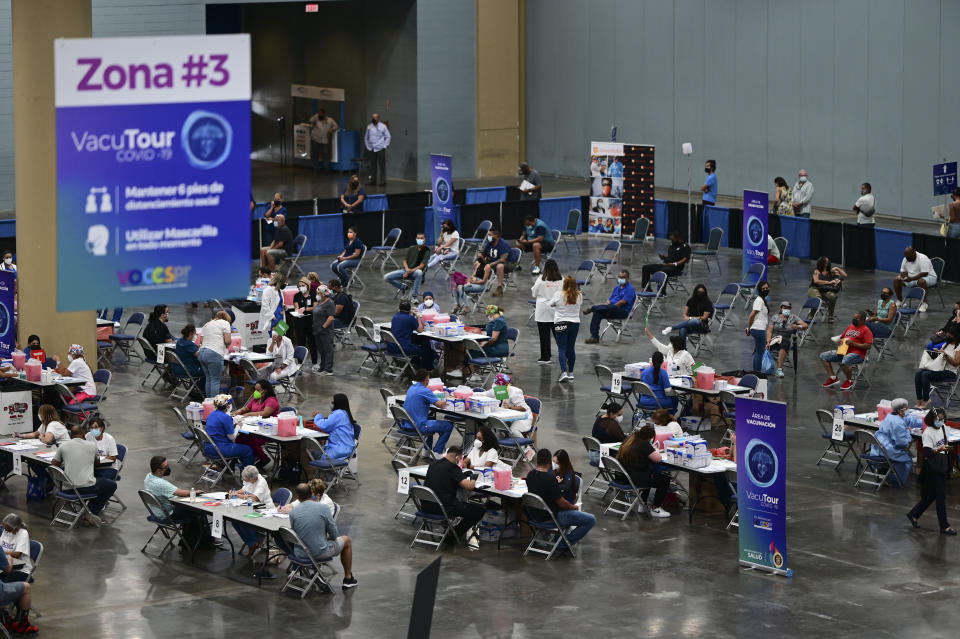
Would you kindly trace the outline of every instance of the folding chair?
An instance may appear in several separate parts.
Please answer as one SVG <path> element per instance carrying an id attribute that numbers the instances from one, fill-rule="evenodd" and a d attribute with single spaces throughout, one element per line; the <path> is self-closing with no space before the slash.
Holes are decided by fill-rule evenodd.
<path id="1" fill-rule="evenodd" d="M 827 442 L 827 446 L 817 461 L 818 466 L 822 463 L 834 465 L 835 470 L 839 472 L 839 466 L 851 452 L 859 464 L 859 458 L 853 446 L 856 439 L 854 431 L 844 431 L 842 440 L 836 440 L 832 439 L 833 416 L 828 410 L 818 409 L 816 415 L 822 431 L 821 437 Z"/>
<path id="2" fill-rule="evenodd" d="M 596 270 L 596 266 L 593 260 L 582 260 L 573 275 L 576 280 L 578 286 L 582 289 L 589 285 L 593 274 Z"/>
<path id="3" fill-rule="evenodd" d="M 744 281 L 739 283 L 739 287 L 738 296 L 744 299 L 745 304 L 743 308 L 748 309 L 752 300 L 757 285 L 763 278 L 766 272 L 766 264 L 754 263 L 749 267 Z"/>
<path id="4" fill-rule="evenodd" d="M 291 375 L 276 380 L 275 385 L 278 394 L 283 393 L 289 397 L 296 396 L 303 399 L 304 395 L 297 385 L 297 380 L 303 376 L 303 366 L 308 353 L 307 348 L 303 346 L 294 346 L 294 357 L 299 367 L 297 371 Z"/>
<path id="5" fill-rule="evenodd" d="M 621 385 L 621 393 L 614 393 L 612 390 L 612 383 L 613 371 L 606 365 L 595 364 L 594 369 L 598 382 L 600 391 L 605 394 L 605 398 L 598 409 L 596 415 L 599 416 L 604 414 L 603 405 L 612 400 L 622 404 L 628 404 L 632 411 L 635 407 L 631 399 L 633 390 L 631 383 L 623 381 Z"/>
<path id="6" fill-rule="evenodd" d="M 823 300 L 818 297 L 812 297 L 807 299 L 801 308 L 799 317 L 808 325 L 806 329 L 798 329 L 796 334 L 798 340 L 797 344 L 798 348 L 802 346 L 816 323 L 823 319 Z"/>
<path id="7" fill-rule="evenodd" d="M 612 328 L 616 334 L 615 342 L 619 342 L 620 338 L 625 335 L 629 337 L 633 336 L 627 328 L 633 315 L 639 308 L 647 306 L 645 301 L 649 300 L 649 309 L 652 309 L 658 299 L 655 295 L 649 298 L 645 298 L 637 294 L 635 301 L 625 318 L 605 318 L 603 327 L 597 337 L 601 341 L 607 330 Z"/>
<path id="8" fill-rule="evenodd" d="M 209 461 L 200 477 L 194 482 L 194 486 L 206 484 L 211 488 L 215 488 L 224 476 L 228 476 L 234 481 L 240 484 L 239 471 L 234 468 L 234 464 L 239 465 L 241 459 L 237 456 L 226 456 L 213 441 L 205 430 L 199 426 L 194 426 L 195 436 L 201 441 L 201 450 L 204 457 Z M 210 454 L 207 449 L 208 444 L 214 452 Z"/>
<path id="9" fill-rule="evenodd" d="M 315 589 L 319 592 L 333 592 L 323 572 L 324 567 L 329 568 L 329 563 L 332 558 L 320 560 L 314 558 L 306 546 L 293 530 L 289 527 L 283 526 L 278 531 L 278 537 L 289 562 L 290 571 L 287 578 L 281 589 L 281 593 L 289 589 L 300 593 L 300 599 L 305 598 L 308 593 Z"/>
<path id="10" fill-rule="evenodd" d="M 498 372 L 504 372 L 513 373 L 509 365 L 511 358 L 515 357 L 517 348 L 519 343 L 520 331 L 514 327 L 508 327 L 506 331 L 506 337 L 509 346 L 509 350 L 507 355 L 500 366 Z"/>
<path id="11" fill-rule="evenodd" d="M 384 352 L 386 364 L 386 368 L 383 373 L 385 377 L 399 379 L 403 377 L 408 369 L 413 373 L 414 369 L 411 357 L 407 355 L 395 337 L 389 330 L 383 329 L 381 332 L 381 339 L 389 346 Z M 400 353 L 393 353 L 389 348 L 392 343 Z"/>
<path id="12" fill-rule="evenodd" d="M 918 286 L 908 290 L 901 305 L 899 305 L 898 311 L 901 317 L 899 322 L 903 327 L 903 336 L 906 336 L 919 314 L 919 308 L 925 303 L 926 291 Z"/>
<path id="13" fill-rule="evenodd" d="M 479 253 L 483 247 L 488 233 L 492 226 L 492 222 L 488 220 L 483 220 L 477 227 L 472 237 L 464 238 L 464 247 L 461 253 L 461 259 L 464 263 L 468 263 L 466 259 L 468 250 L 472 249 L 475 255 Z"/>
<path id="14" fill-rule="evenodd" d="M 361 269 L 366 255 L 368 251 L 366 247 L 362 251 L 357 264 L 352 270 L 347 270 L 350 274 L 350 278 L 346 286 L 343 287 L 343 292 L 349 292 L 351 287 L 356 283 L 361 289 L 365 289 L 366 285 L 362 280 L 359 275 Z"/>
<path id="15" fill-rule="evenodd" d="M 521 505 L 527 517 L 527 523 L 531 530 L 531 540 L 524 551 L 523 556 L 531 552 L 546 555 L 545 560 L 550 560 L 558 550 L 566 550 L 574 557 L 576 557 L 574 548 L 566 536 L 566 531 L 559 523 L 551 510 L 539 495 L 528 492 L 522 496 Z"/>
<path id="16" fill-rule="evenodd" d="M 118 347 L 127 360 L 141 357 L 133 349 L 134 344 L 142 329 L 145 318 L 143 312 L 134 312 L 127 319 L 121 332 L 111 334 L 109 339 Z M 131 324 L 136 329 L 135 332 L 131 331 Z"/>
<path id="17" fill-rule="evenodd" d="M 944 285 L 943 278 L 943 272 L 945 268 L 945 260 L 940 257 L 934 257 L 930 259 L 936 276 L 936 282 L 933 286 L 929 286 L 927 290 L 929 292 L 930 289 L 936 289 L 941 302 L 941 306 L 944 307 L 944 303 L 942 295 L 942 289 Z"/>
<path id="18" fill-rule="evenodd" d="M 633 236 L 626 238 L 620 238 L 621 245 L 626 245 L 630 247 L 630 258 L 632 264 L 634 259 L 634 247 L 638 245 L 645 249 L 648 241 L 648 235 L 650 223 L 650 219 L 640 216 L 635 221 L 635 226 Z"/>
<path id="19" fill-rule="evenodd" d="M 711 227 L 709 235 L 705 248 L 692 250 L 692 257 L 698 257 L 702 258 L 710 273 L 709 259 L 712 257 L 715 261 L 718 267 L 718 274 L 723 272 L 718 257 L 724 231 L 719 227 Z M 691 258 L 691 269 L 693 260 Z"/>
<path id="20" fill-rule="evenodd" d="M 778 271 L 783 282 L 785 285 L 787 282 L 783 266 L 784 262 L 786 261 L 787 255 L 788 240 L 784 237 L 780 236 L 774 238 L 774 242 L 780 254 L 780 260 L 771 266 Z"/>
<path id="21" fill-rule="evenodd" d="M 623 467 L 615 457 L 605 456 L 600 458 L 600 467 L 604 472 L 606 477 L 610 499 L 603 513 L 611 512 L 621 516 L 621 520 L 625 520 L 631 512 L 635 512 L 641 501 L 640 491 L 635 486 Z"/>
<path id="22" fill-rule="evenodd" d="M 589 460 L 589 465 L 597 469 L 596 475 L 586 487 L 581 491 L 586 494 L 598 483 L 602 485 L 605 494 L 607 483 L 603 471 L 600 467 L 600 459 L 602 455 L 600 442 L 596 439 L 589 436 L 584 436 L 582 441 L 587 452 Z M 596 490 L 600 490 L 599 486 Z"/>
<path id="23" fill-rule="evenodd" d="M 736 325 L 732 318 L 735 314 L 735 302 L 740 293 L 740 286 L 736 283 L 728 283 L 722 290 L 713 304 L 714 310 L 712 319 L 717 325 L 718 332 L 722 331 L 724 327 L 728 326 L 735 327 Z"/>
<path id="24" fill-rule="evenodd" d="M 900 478 L 890 459 L 874 434 L 870 430 L 855 430 L 855 442 L 864 452 L 860 454 L 858 462 L 859 473 L 853 487 L 857 487 L 862 483 L 873 487 L 876 492 L 884 485 L 891 472 L 897 480 L 899 485 L 904 485 L 907 478 Z M 872 454 L 870 446 L 876 446 L 881 454 Z"/>
<path id="25" fill-rule="evenodd" d="M 355 440 L 353 449 L 348 457 L 341 459 L 331 458 L 323 447 L 313 438 L 303 438 L 304 449 L 309 459 L 308 466 L 328 475 L 332 478 L 327 483 L 329 490 L 342 484 L 345 479 L 352 479 L 360 486 L 359 474 L 348 469 L 350 460 L 356 456 L 360 440 Z"/>
<path id="26" fill-rule="evenodd" d="M 960 375 L 957 378 L 952 381 L 944 382 L 932 385 L 930 395 L 932 399 L 934 395 L 939 399 L 939 403 L 934 401 L 934 405 L 941 405 L 945 410 L 949 410 L 953 401 L 957 398 L 958 388 L 958 384 L 960 384 Z"/>
<path id="27" fill-rule="evenodd" d="M 99 366 L 105 368 L 110 366 L 113 352 L 115 348 L 115 343 L 108 340 L 97 340 L 97 362 Z"/>
<path id="28" fill-rule="evenodd" d="M 575 240 L 581 229 L 581 224 L 582 212 L 578 209 L 571 209 L 568 213 L 566 228 L 560 231 L 560 239 L 569 252 L 568 238 L 572 238 Z"/>
<path id="29" fill-rule="evenodd" d="M 439 280 L 441 274 L 446 274 L 447 278 L 449 278 L 450 274 L 455 271 L 463 256 L 465 245 L 465 241 L 462 237 L 458 239 L 456 250 L 457 252 L 455 259 L 441 261 L 437 264 L 438 268 L 436 268 L 435 279 Z"/>
<path id="30" fill-rule="evenodd" d="M 619 262 L 621 247 L 621 242 L 617 240 L 613 240 L 608 242 L 601 253 L 600 257 L 593 259 L 596 270 L 603 275 L 603 281 L 606 281 L 613 264 Z"/>
<path id="31" fill-rule="evenodd" d="M 113 481 L 119 482 L 122 478 L 120 474 L 122 470 L 127 452 L 127 448 L 125 445 L 117 443 L 117 460 L 113 463 L 117 473 Z M 116 492 L 107 500 L 107 505 L 114 504 L 118 505 L 123 512 L 128 508 L 121 499 Z"/>
<path id="32" fill-rule="evenodd" d="M 520 268 L 519 266 L 523 253 L 519 248 L 513 247 L 515 248 L 511 248 L 506 263 L 515 265 L 513 271 L 504 269 L 504 275 L 503 288 L 510 286 L 516 287 L 515 281 L 515 273 L 519 272 Z M 496 276 L 495 269 L 492 269 L 490 277 L 491 281 Z"/>
<path id="33" fill-rule="evenodd" d="M 891 332 L 889 336 L 885 337 L 878 337 L 874 334 L 873 347 L 878 351 L 877 361 L 880 362 L 885 357 L 889 357 L 892 359 L 896 359 L 896 357 L 890 353 L 887 352 L 890 342 L 894 340 L 896 335 L 896 328 L 901 319 L 900 315 L 898 311 L 894 319 L 890 324 L 891 328 Z"/>
<path id="34" fill-rule="evenodd" d="M 385 271 L 386 264 L 389 262 L 393 265 L 394 269 L 399 269 L 400 267 L 393 257 L 393 254 L 396 250 L 397 245 L 402 234 L 402 230 L 396 227 L 391 229 L 383 239 L 381 245 L 369 248 L 374 254 L 371 263 L 371 268 L 376 267 L 379 260 L 381 273 Z"/>
<path id="35" fill-rule="evenodd" d="M 351 337 L 351 333 L 356 325 L 359 313 L 360 303 L 359 301 L 353 300 L 353 314 L 351 320 L 346 326 L 339 328 L 334 328 L 334 337 L 336 342 L 340 344 L 342 348 L 346 348 L 347 345 L 353 345 Z"/>
<path id="36" fill-rule="evenodd" d="M 488 416 L 487 424 L 498 439 L 498 445 L 500 449 L 499 460 L 513 468 L 520 462 L 525 459 L 526 448 L 529 447 L 536 451 L 534 440 L 530 437 L 532 430 L 523 436 L 517 437 L 512 434 L 506 422 L 494 416 Z"/>
<path id="37" fill-rule="evenodd" d="M 661 271 L 652 273 L 647 285 L 641 291 L 637 292 L 635 307 L 630 312 L 628 319 L 639 308 L 645 309 L 644 315 L 648 316 L 657 312 L 661 312 L 657 308 L 658 304 L 665 296 L 666 283 L 667 275 Z M 618 321 L 625 325 L 627 320 L 607 320 L 608 324 Z"/>
<path id="38" fill-rule="evenodd" d="M 491 290 L 493 284 L 496 280 L 496 274 L 492 271 L 486 281 L 482 286 L 484 287 L 479 291 L 470 292 L 464 289 L 464 293 L 472 305 L 474 310 L 480 308 L 483 303 L 483 299 L 487 293 Z M 465 308 L 464 312 L 467 312 Z"/>
<path id="39" fill-rule="evenodd" d="M 416 507 L 415 516 L 421 523 L 410 545 L 412 549 L 417 543 L 439 550 L 448 534 L 452 536 L 458 546 L 461 543 L 452 522 L 443 506 L 432 489 L 419 485 L 411 485 L 409 490 Z M 425 504 L 431 504 L 431 513 L 425 510 Z"/>
<path id="40" fill-rule="evenodd" d="M 97 496 L 88 492 L 84 493 L 71 482 L 63 470 L 59 467 L 51 465 L 46 468 L 51 479 L 57 487 L 53 507 L 53 513 L 50 525 L 54 527 L 58 524 L 65 525 L 68 531 L 74 529 L 81 519 L 88 515 L 92 516 L 87 503 Z"/>
<path id="41" fill-rule="evenodd" d="M 155 389 L 157 384 L 163 380 L 163 374 L 165 370 L 165 366 L 157 362 L 157 351 L 145 338 L 137 336 L 136 343 L 140 346 L 143 353 L 142 360 L 149 365 L 147 372 L 141 382 L 143 387 L 154 373 L 158 376 L 153 382 L 151 388 Z"/>
<path id="42" fill-rule="evenodd" d="M 97 412 L 97 404 L 92 401 L 88 401 L 78 402 L 76 397 L 71 389 L 67 385 L 56 383 L 54 388 L 60 397 L 63 404 L 62 411 L 66 421 L 70 421 L 77 424 L 82 425 L 92 416 Z"/>
<path id="43" fill-rule="evenodd" d="M 168 399 L 173 399 L 184 404 L 189 401 L 191 394 L 196 394 L 203 395 L 203 391 L 200 386 L 200 379 L 191 375 L 182 361 L 176 353 L 174 349 L 166 349 L 165 358 L 165 364 L 178 366 L 185 372 L 184 376 L 177 376 L 178 383 L 173 388 Z"/>
<path id="44" fill-rule="evenodd" d="M 399 432 L 401 429 L 401 423 L 394 419 L 381 439 L 381 443 L 386 444 L 386 441 L 389 437 L 395 439 L 399 437 Z M 392 416 L 389 409 L 392 404 L 388 400 L 396 394 L 391 390 L 387 388 L 381 387 L 379 391 L 387 409 L 387 414 Z"/>
<path id="45" fill-rule="evenodd" d="M 475 340 L 468 338 L 464 338 L 463 343 L 467 359 L 467 364 L 473 369 L 468 379 L 478 379 L 483 381 L 479 385 L 487 386 L 489 378 L 502 369 L 504 358 L 489 356 L 486 355 L 479 344 Z M 475 352 L 482 353 L 479 355 L 471 355 Z"/>
<path id="46" fill-rule="evenodd" d="M 359 348 L 366 354 L 357 370 L 358 374 L 364 371 L 369 371 L 375 375 L 379 375 L 380 371 L 387 367 L 387 345 L 383 342 L 375 342 L 373 336 L 364 326 L 356 325 L 355 330 L 363 341 Z"/>
<path id="47" fill-rule="evenodd" d="M 553 245 L 549 252 L 546 252 L 542 257 L 544 261 L 553 258 L 554 254 L 559 246 L 560 243 L 561 231 L 556 229 L 550 231 L 553 241 Z"/>
<path id="48" fill-rule="evenodd" d="M 191 463 L 197 454 L 202 454 L 202 446 L 201 442 L 197 437 L 192 427 L 180 408 L 173 406 L 172 409 L 184 430 L 181 433 L 181 437 L 189 443 L 185 450 L 181 454 L 176 463 L 186 462 Z"/>
<path id="49" fill-rule="evenodd" d="M 307 236 L 303 234 L 298 234 L 294 239 L 294 246 L 295 252 L 287 257 L 290 261 L 286 274 L 287 281 L 290 281 L 292 272 L 295 268 L 303 277 L 307 275 L 299 265 L 299 260 L 307 242 Z"/>
<path id="50" fill-rule="evenodd" d="M 637 423 L 638 415 L 642 418 L 646 418 L 656 410 L 662 408 L 666 408 L 660 401 L 656 394 L 648 384 L 636 380 L 632 385 L 637 397 L 637 402 L 634 414 L 633 423 Z M 649 408 L 641 405 L 641 400 L 644 396 L 653 398 L 656 407 Z"/>
<path id="51" fill-rule="evenodd" d="M 138 494 L 147 512 L 147 520 L 156 526 L 153 532 L 142 547 L 140 552 L 145 553 L 147 548 L 159 532 L 166 539 L 166 543 L 158 555 L 163 556 L 170 548 L 174 547 L 178 540 L 187 548 L 191 561 L 195 548 L 191 548 L 183 536 L 183 523 L 176 521 L 164 511 L 163 507 L 157 497 L 145 490 L 139 489 Z"/>
<path id="52" fill-rule="evenodd" d="M 38 567 L 39 563 L 44 551 L 44 547 L 43 543 L 35 539 L 31 539 L 29 545 L 29 554 L 31 561 L 31 567 L 28 572 L 27 582 L 32 584 L 34 581 L 34 575 Z"/>
<path id="53" fill-rule="evenodd" d="M 391 414 L 398 425 L 398 446 L 392 459 L 402 461 L 408 465 L 413 465 L 428 448 L 425 437 L 415 425 L 412 419 L 404 408 L 400 406 L 392 405 L 390 409 Z"/>
<path id="54" fill-rule="evenodd" d="M 395 514 L 395 519 L 413 522 L 416 520 L 414 512 L 409 512 L 405 509 L 411 505 L 411 497 L 409 491 L 405 499 Z M 394 459 L 391 463 L 395 472 L 399 475 L 400 471 L 409 468 L 408 464 L 400 460 Z M 420 479 L 416 477 L 410 476 L 411 485 L 421 485 Z"/>

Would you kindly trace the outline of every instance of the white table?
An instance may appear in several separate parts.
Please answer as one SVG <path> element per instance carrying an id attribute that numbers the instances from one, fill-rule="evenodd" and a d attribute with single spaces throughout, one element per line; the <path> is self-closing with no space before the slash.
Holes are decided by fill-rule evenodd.
<path id="1" fill-rule="evenodd" d="M 517 500 L 521 499 L 528 491 L 525 479 L 513 477 L 510 490 L 499 490 L 490 485 L 479 485 L 475 488 L 475 492 Z M 420 479 L 425 479 L 428 467 L 427 465 L 409 467 L 410 476 Z"/>

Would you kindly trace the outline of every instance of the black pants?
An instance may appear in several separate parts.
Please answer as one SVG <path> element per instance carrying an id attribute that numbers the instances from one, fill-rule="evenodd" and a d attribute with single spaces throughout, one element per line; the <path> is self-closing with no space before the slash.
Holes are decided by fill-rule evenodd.
<path id="1" fill-rule="evenodd" d="M 944 475 L 934 472 L 930 469 L 923 469 L 924 478 L 921 495 L 921 499 L 911 510 L 909 514 L 912 518 L 917 519 L 922 515 L 929 505 L 935 501 L 940 531 L 949 527 L 947 519 L 945 501 L 945 479 Z"/>
<path id="2" fill-rule="evenodd" d="M 647 264 L 642 267 L 642 277 L 641 286 L 646 287 L 651 275 L 655 272 L 661 271 L 665 273 L 669 276 L 674 276 L 682 273 L 682 268 L 670 265 L 662 264 Z"/>
<path id="3" fill-rule="evenodd" d="M 300 346 L 306 346 L 310 355 L 312 364 L 317 364 L 317 347 L 312 330 L 312 314 L 308 314 L 302 317 L 295 318 L 295 345 Z"/>
<path id="4" fill-rule="evenodd" d="M 461 541 L 464 541 L 466 533 L 472 528 L 478 524 L 485 514 L 485 510 L 482 505 L 466 502 L 458 502 L 453 505 L 446 505 L 445 507 L 447 514 L 452 520 L 461 517 L 461 522 L 453 528 Z M 427 503 L 423 505 L 427 512 L 434 512 L 439 513 L 432 504 Z"/>
<path id="5" fill-rule="evenodd" d="M 386 185 L 386 168 L 385 149 L 377 152 L 372 151 L 368 151 L 368 158 L 370 165 L 370 170 L 369 183 L 378 183 L 382 185 Z"/>
<path id="6" fill-rule="evenodd" d="M 637 488 L 641 488 L 641 497 L 646 502 L 651 488 L 655 489 L 653 507 L 658 509 L 662 504 L 666 495 L 670 480 L 668 476 L 660 473 L 653 473 L 645 477 L 639 476 L 631 478 Z"/>
<path id="7" fill-rule="evenodd" d="M 551 342 L 553 335 L 553 322 L 542 322 L 536 321 L 538 330 L 540 343 L 540 360 L 545 361 L 549 361 L 551 358 Z"/>
<path id="8" fill-rule="evenodd" d="M 321 370 L 326 371 L 333 372 L 334 350 L 334 336 L 332 328 L 324 333 L 314 333 L 314 337 L 319 353 Z"/>

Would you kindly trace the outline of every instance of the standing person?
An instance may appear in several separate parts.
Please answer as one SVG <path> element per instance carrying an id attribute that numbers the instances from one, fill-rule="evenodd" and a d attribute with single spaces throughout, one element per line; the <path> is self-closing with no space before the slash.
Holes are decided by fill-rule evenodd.
<path id="1" fill-rule="evenodd" d="M 377 183 L 381 186 L 386 186 L 386 159 L 385 152 L 391 142 L 391 135 L 387 126 L 381 122 L 378 113 L 372 113 L 371 123 L 367 125 L 364 138 L 370 164 L 370 174 L 368 178 L 368 185 Z"/>
<path id="2" fill-rule="evenodd" d="M 329 172 L 329 161 L 332 157 L 331 150 L 333 135 L 339 128 L 335 120 L 327 115 L 324 108 L 320 107 L 309 119 L 311 143 L 311 157 L 313 158 L 315 171 L 319 171 L 321 162 L 325 164 L 324 169 Z"/>
<path id="3" fill-rule="evenodd" d="M 562 277 L 555 259 L 548 259 L 545 264 L 543 272 L 533 285 L 530 292 L 536 302 L 534 316 L 538 329 L 540 344 L 540 357 L 537 364 L 551 364 L 551 340 L 555 319 L 555 311 L 551 301 L 562 286 Z"/>
<path id="4" fill-rule="evenodd" d="M 526 480 L 529 492 L 538 495 L 552 512 L 558 523 L 564 530 L 565 537 L 571 546 L 576 544 L 596 525 L 596 519 L 594 515 L 583 512 L 563 494 L 561 484 L 554 472 L 552 461 L 553 457 L 549 449 L 542 448 L 537 451 L 536 462 L 536 468 L 528 473 Z M 561 542 L 557 550 L 568 550 L 567 544 Z M 535 516 L 538 511 L 533 511 L 530 516 Z"/>
<path id="5" fill-rule="evenodd" d="M 539 200 L 542 196 L 542 182 L 539 173 L 525 162 L 519 165 L 518 175 L 530 186 L 521 189 L 521 200 Z"/>
<path id="6" fill-rule="evenodd" d="M 356 227 L 349 227 L 346 234 L 347 242 L 343 252 L 332 262 L 330 267 L 335 276 L 340 279 L 342 286 L 347 287 L 352 276 L 352 271 L 357 268 L 366 249 L 365 245 L 358 239 L 358 231 Z"/>
<path id="7" fill-rule="evenodd" d="M 784 216 L 794 216 L 792 205 L 792 192 L 789 186 L 783 177 L 779 176 L 774 179 L 775 189 L 775 194 L 771 208 L 772 213 Z"/>
<path id="8" fill-rule="evenodd" d="M 770 288 L 768 282 L 760 282 L 757 286 L 757 295 L 754 300 L 752 310 L 748 319 L 746 332 L 754 341 L 754 348 L 752 370 L 756 372 L 761 371 L 763 355 L 766 350 L 767 338 L 767 329 L 769 321 L 769 298 Z"/>
<path id="9" fill-rule="evenodd" d="M 318 304 L 314 308 L 312 315 L 312 329 L 316 345 L 320 354 L 320 362 L 312 367 L 312 371 L 322 376 L 332 376 L 334 359 L 334 330 L 333 325 L 335 318 L 335 306 L 327 286 L 321 285 L 317 291 Z"/>
<path id="10" fill-rule="evenodd" d="M 383 279 L 398 290 L 406 289 L 406 284 L 401 280 L 405 279 L 413 279 L 413 285 L 412 296 L 414 303 L 418 303 L 417 299 L 421 285 L 426 274 L 427 266 L 431 253 L 431 248 L 425 244 L 425 233 L 421 232 L 416 235 L 415 244 L 408 247 L 402 261 L 401 268 L 384 274 Z"/>
<path id="11" fill-rule="evenodd" d="M 702 205 L 707 206 L 715 206 L 718 192 L 718 184 L 716 174 L 716 161 L 711 159 L 706 161 L 704 170 L 707 175 L 704 185 L 701 188 L 702 194 Z"/>
<path id="12" fill-rule="evenodd" d="M 276 232 L 276 215 L 282 215 L 286 216 L 287 211 L 282 193 L 276 192 L 267 209 L 264 214 L 265 229 L 263 234 L 263 238 L 269 246 L 273 242 Z M 251 203 L 255 205 L 252 199 Z"/>
<path id="13" fill-rule="evenodd" d="M 856 201 L 852 209 L 857 215 L 857 225 L 875 225 L 876 202 L 875 197 L 872 192 L 872 185 L 866 182 L 861 184 L 860 191 L 860 196 Z"/>
<path id="14" fill-rule="evenodd" d="M 904 250 L 904 257 L 901 264 L 899 273 L 894 279 L 894 287 L 898 300 L 902 302 L 903 298 L 902 292 L 904 287 L 910 288 L 918 286 L 925 289 L 936 284 L 937 278 L 930 258 L 924 254 L 915 250 L 911 245 Z M 927 312 L 927 303 L 923 302 L 919 308 L 919 312 Z"/>
<path id="15" fill-rule="evenodd" d="M 298 291 L 293 298 L 294 308 L 294 335 L 296 340 L 295 344 L 299 346 L 306 346 L 311 358 L 311 364 L 316 365 L 317 361 L 317 349 L 312 330 L 312 313 L 317 303 L 317 299 L 308 279 L 304 277 L 298 281 Z"/>
<path id="16" fill-rule="evenodd" d="M 362 204 L 366 197 L 366 191 L 361 187 L 359 176 L 353 174 L 340 197 L 343 213 L 348 213 L 352 212 L 356 209 L 362 210 Z"/>
<path id="17" fill-rule="evenodd" d="M 117 484 L 114 480 L 103 477 L 97 478 L 94 471 L 98 452 L 96 443 L 85 440 L 86 430 L 84 426 L 76 425 L 71 428 L 71 439 L 59 446 L 51 464 L 62 469 L 70 483 L 77 488 L 81 495 L 93 495 L 93 499 L 88 502 L 89 514 L 85 515 L 85 522 L 97 528 L 102 522 L 99 515 L 112 495 L 116 492 Z"/>
<path id="18" fill-rule="evenodd" d="M 866 325 L 866 315 L 861 310 L 854 314 L 852 322 L 843 332 L 839 339 L 840 349 L 822 352 L 819 356 L 823 365 L 829 376 L 827 380 L 822 384 L 822 388 L 829 388 L 839 383 L 839 379 L 834 372 L 833 363 L 839 363 L 847 379 L 840 386 L 841 390 L 847 391 L 852 389 L 854 385 L 852 377 L 852 366 L 863 363 L 873 343 L 873 336 L 870 330 Z"/>
<path id="19" fill-rule="evenodd" d="M 653 272 L 663 272 L 670 276 L 676 276 L 682 273 L 691 256 L 691 247 L 685 241 L 678 231 L 671 231 L 668 235 L 671 244 L 667 254 L 658 254 L 662 262 L 647 264 L 642 267 L 642 275 L 641 288 L 645 288 Z"/>
<path id="20" fill-rule="evenodd" d="M 197 357 L 203 370 L 205 385 L 205 398 L 212 398 L 220 392 L 224 361 L 227 355 L 227 349 L 230 345 L 232 340 L 232 332 L 230 322 L 230 316 L 224 311 L 218 311 L 216 316 L 201 327 L 202 345 L 197 353 Z"/>
<path id="21" fill-rule="evenodd" d="M 945 500 L 945 480 L 949 477 L 950 471 L 949 449 L 945 434 L 945 412 L 938 407 L 929 411 L 924 418 L 925 427 L 921 437 L 924 459 L 920 475 L 921 489 L 921 499 L 906 515 L 914 528 L 919 528 L 919 518 L 930 504 L 935 501 L 939 527 L 941 534 L 953 536 L 957 535 L 957 531 L 948 524 Z"/>
<path id="22" fill-rule="evenodd" d="M 285 315 L 285 310 L 283 305 L 282 292 L 286 285 L 286 276 L 279 272 L 274 273 L 268 286 L 264 288 L 261 298 L 258 329 L 269 339 L 269 335 L 276 323 L 283 319 Z"/>
<path id="23" fill-rule="evenodd" d="M 583 298 L 579 290 L 576 280 L 573 276 L 567 276 L 563 281 L 561 290 L 556 292 L 550 302 L 555 312 L 553 328 L 554 336 L 557 342 L 558 354 L 561 372 L 558 382 L 571 381 L 575 378 L 573 372 L 576 359 L 575 347 L 580 325 L 580 309 Z"/>
<path id="24" fill-rule="evenodd" d="M 284 260 L 291 254 L 295 252 L 294 239 L 291 231 L 286 222 L 286 215 L 282 214 L 275 215 L 276 231 L 273 239 L 270 244 L 261 248 L 261 264 L 272 271 L 276 270 L 278 264 Z"/>
<path id="25" fill-rule="evenodd" d="M 629 281 L 629 271 L 622 269 L 618 276 L 618 284 L 612 292 L 606 305 L 593 305 L 582 313 L 586 315 L 593 313 L 593 317 L 590 326 L 590 336 L 584 343 L 593 344 L 599 343 L 599 331 L 601 320 L 606 319 L 624 319 L 628 316 L 636 301 L 636 293 Z"/>
<path id="26" fill-rule="evenodd" d="M 541 255 L 552 251 L 554 246 L 553 237 L 549 228 L 542 220 L 531 214 L 526 216 L 524 221 L 525 225 L 524 230 L 516 246 L 524 252 L 532 252 L 535 261 L 531 274 L 536 275 L 541 272 L 540 265 Z"/>
<path id="27" fill-rule="evenodd" d="M 452 219 L 445 219 L 441 226 L 441 234 L 436 246 L 428 262 L 427 268 L 429 269 L 442 262 L 456 259 L 459 253 L 459 241 L 460 237 Z"/>
<path id="28" fill-rule="evenodd" d="M 792 192 L 792 207 L 795 216 L 809 218 L 811 213 L 811 206 L 814 193 L 813 183 L 809 181 L 806 169 L 801 169 L 798 173 L 798 181 L 794 186 Z"/>

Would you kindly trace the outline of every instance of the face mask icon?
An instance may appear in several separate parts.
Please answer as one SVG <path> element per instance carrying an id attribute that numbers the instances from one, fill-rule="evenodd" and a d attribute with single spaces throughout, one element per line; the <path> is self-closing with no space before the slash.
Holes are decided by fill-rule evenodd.
<path id="1" fill-rule="evenodd" d="M 89 227 L 87 237 L 85 243 L 85 247 L 88 252 L 95 256 L 105 256 L 107 253 L 107 248 L 110 236 L 110 231 L 105 225 L 94 225 Z"/>

